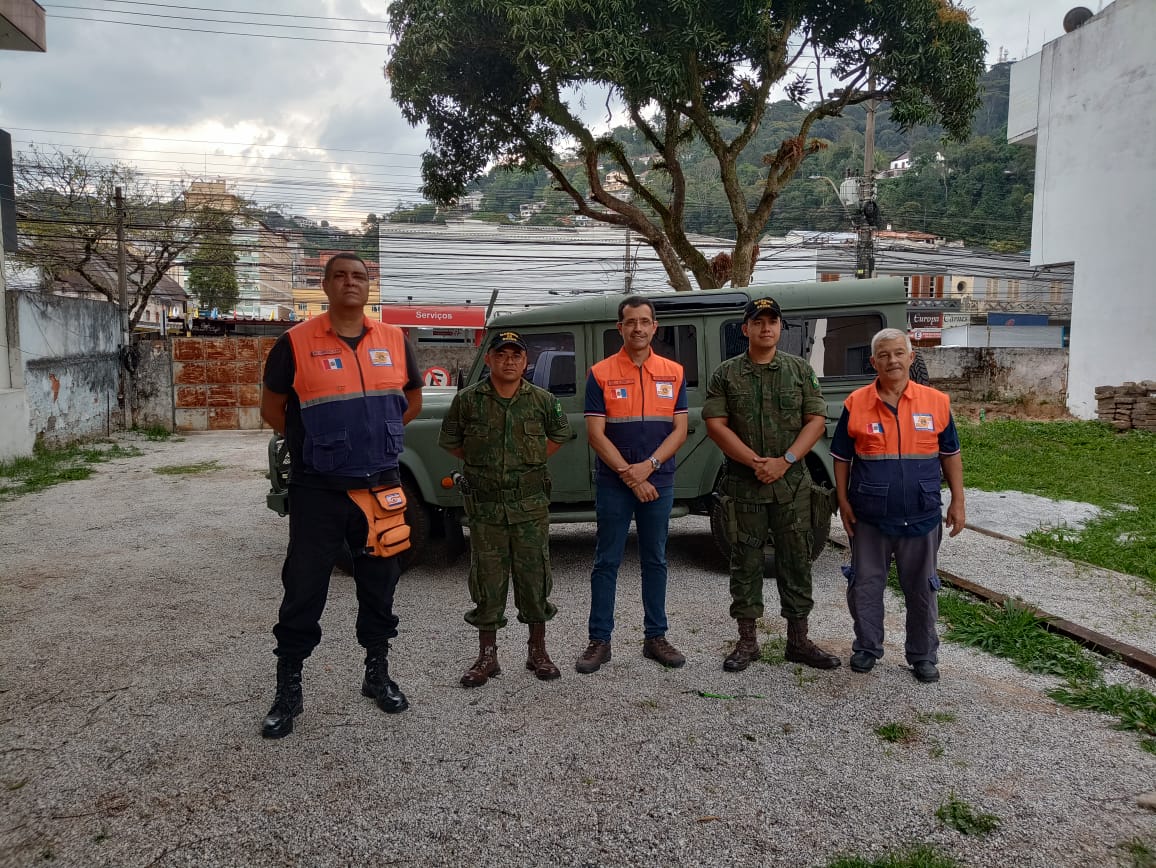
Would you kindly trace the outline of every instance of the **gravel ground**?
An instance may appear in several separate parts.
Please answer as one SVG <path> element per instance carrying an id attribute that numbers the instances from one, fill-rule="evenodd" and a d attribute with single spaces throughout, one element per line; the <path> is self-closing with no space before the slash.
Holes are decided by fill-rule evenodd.
<path id="1" fill-rule="evenodd" d="M 597 675 L 576 676 L 572 661 L 584 645 L 592 532 L 588 524 L 556 528 L 552 546 L 558 614 L 548 637 L 563 679 L 541 684 L 521 667 L 525 628 L 514 623 L 499 636 L 505 673 L 483 689 L 463 691 L 456 679 L 472 659 L 476 639 L 461 617 L 468 604 L 464 568 L 410 571 L 398 592 L 402 631 L 390 662 L 413 707 L 389 718 L 359 695 L 361 653 L 353 640 L 354 592 L 349 578 L 335 574 L 320 647 L 305 669 L 306 708 L 292 737 L 263 742 L 257 729 L 273 693 L 272 627 L 287 524 L 264 508 L 264 436 L 221 432 L 165 443 L 136 442 L 144 455 L 100 466 L 94 476 L 0 506 L 0 865 L 206 866 L 443 864 L 452 865 L 823 865 L 837 853 L 875 854 L 910 841 L 938 845 L 968 866 L 1130 865 L 1121 844 L 1138 838 L 1156 849 L 1156 815 L 1137 805 L 1137 797 L 1156 788 L 1156 759 L 1106 717 L 1059 707 L 1043 694 L 1056 680 L 1024 674 L 1001 660 L 945 643 L 938 685 L 917 685 L 902 662 L 902 613 L 891 603 L 887 657 L 868 676 L 758 663 L 742 675 L 723 673 L 720 663 L 732 634 L 726 586 L 704 520 L 677 521 L 671 538 L 670 637 L 688 656 L 688 666 L 668 673 L 642 658 L 637 562 L 630 552 L 621 577 L 614 660 Z M 841 594 L 840 551 L 830 547 L 817 563 L 813 635 L 846 658 L 852 629 Z M 992 563 L 1019 561 L 1025 596 L 1050 610 L 1058 565 L 1002 542 Z M 952 795 L 1002 820 L 990 837 L 968 837 L 938 825 L 934 809 Z M 1136 590 L 1133 606 L 1149 620 L 1090 625 L 1152 649 L 1151 601 Z M 954 550 L 998 542 L 967 531 L 945 547 L 945 568 L 967 575 Z M 158 476 L 153 467 L 218 459 L 219 468 L 194 476 Z M 914 728 L 910 742 L 885 744 L 873 730 L 896 721 Z M 1105 601 L 1085 589 L 1080 606 L 1121 606 L 1115 587 Z M 765 632 L 781 637 L 782 621 L 770 617 Z M 1074 570 L 1095 590 L 1103 577 Z"/>

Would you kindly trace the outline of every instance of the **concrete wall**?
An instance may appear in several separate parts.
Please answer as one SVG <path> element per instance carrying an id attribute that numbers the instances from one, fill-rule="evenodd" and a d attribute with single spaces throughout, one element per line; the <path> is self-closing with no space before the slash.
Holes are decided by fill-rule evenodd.
<path id="1" fill-rule="evenodd" d="M 170 431 L 175 430 L 173 381 L 172 339 L 142 341 L 139 345 L 140 353 L 139 362 L 133 378 L 133 409 L 134 425 L 139 428 L 161 427 Z"/>
<path id="2" fill-rule="evenodd" d="M 1068 350 L 1052 348 L 1026 348 L 934 347 L 919 350 L 926 362 L 933 386 L 949 393 L 953 398 L 979 401 L 990 400 L 1012 401 L 1024 397 L 1031 397 L 1037 401 L 1063 405 L 1066 396 L 1068 373 Z"/>
<path id="3" fill-rule="evenodd" d="M 16 313 L 18 294 L 6 291 L 0 293 L 0 337 L 5 349 L 0 355 L 0 461 L 7 461 L 20 457 L 26 457 L 32 453 L 34 441 L 31 428 L 27 398 L 23 386 L 23 371 L 19 343 Z M 4 287 L 3 268 L 3 250 L 0 244 L 0 288 Z"/>
<path id="4" fill-rule="evenodd" d="M 53 446 L 93 436 L 104 435 L 122 426 L 118 396 L 121 372 L 118 353 L 120 329 L 117 309 L 108 303 L 28 292 L 8 294 L 14 300 L 10 317 L 10 346 L 18 347 L 22 363 L 20 371 L 27 402 L 31 436 Z"/>
<path id="5" fill-rule="evenodd" d="M 1071 357 L 1067 404 L 1073 414 L 1083 418 L 1096 417 L 1095 386 L 1156 379 L 1156 342 L 1152 338 L 1154 322 L 1149 232 L 1156 218 L 1156 160 L 1152 146 L 1156 138 L 1156 64 L 1151 63 L 1156 36 L 1156 4 L 1150 0 L 1115 0 L 1081 28 L 1044 46 L 1038 65 L 1023 63 L 1013 66 L 1013 91 L 1019 87 L 1016 78 L 1035 75 L 1038 88 L 1038 119 L 1031 261 L 1036 265 L 1075 261 L 1075 273 L 1070 345 Z"/>

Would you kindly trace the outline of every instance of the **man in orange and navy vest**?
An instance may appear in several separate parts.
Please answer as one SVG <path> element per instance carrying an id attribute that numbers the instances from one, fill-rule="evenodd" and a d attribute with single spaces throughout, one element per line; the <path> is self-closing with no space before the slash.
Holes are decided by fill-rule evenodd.
<path id="1" fill-rule="evenodd" d="M 674 492 L 675 454 L 688 437 L 688 405 L 682 365 L 653 353 L 650 345 L 658 329 L 653 303 L 642 297 L 633 295 L 619 303 L 617 326 L 624 342 L 621 351 L 591 367 L 586 386 L 585 417 L 589 442 L 597 457 L 595 485 L 597 524 L 595 561 L 591 577 L 591 599 L 588 646 L 575 663 L 577 671 L 588 675 L 610 660 L 617 576 L 632 518 L 636 525 L 641 568 L 644 615 L 643 655 L 667 667 L 681 667 L 686 658 L 666 640 L 667 537 Z"/>
<path id="2" fill-rule="evenodd" d="M 850 665 L 854 672 L 867 673 L 884 654 L 883 596 L 893 556 L 906 603 L 906 658 L 917 681 L 938 681 L 937 590 L 939 586 L 937 558 L 944 523 L 953 537 L 965 527 L 965 512 L 962 464 L 959 441 L 947 394 L 911 381 L 909 373 L 914 357 L 908 336 L 898 329 L 885 329 L 873 336 L 871 361 L 878 374 L 877 381 L 852 393 L 846 400 L 831 446 L 840 515 L 851 544 L 847 597 L 855 634 Z M 952 497 L 944 520 L 941 513 L 941 483 L 946 478 Z"/>
<path id="3" fill-rule="evenodd" d="M 352 553 L 359 608 L 356 624 L 357 641 L 367 650 L 362 692 L 387 713 L 404 712 L 409 702 L 389 675 L 387 655 L 399 623 L 392 606 L 401 566 L 391 547 L 374 547 L 370 532 L 371 513 L 354 499 L 375 497 L 401 521 L 404 508 L 398 457 L 403 450 L 404 425 L 421 411 L 423 383 L 413 350 L 397 327 L 368 319 L 363 312 L 370 292 L 366 263 L 353 253 L 338 253 L 326 263 L 322 287 L 329 301 L 328 311 L 289 330 L 276 343 L 267 358 L 261 402 L 262 418 L 287 440 L 291 462 L 289 482 L 290 540 L 282 572 L 284 594 L 276 627 L 277 689 L 274 703 L 263 723 L 262 735 L 277 739 L 292 732 L 294 717 L 302 712 L 301 665 L 321 640 L 320 618 L 326 602 L 331 572 L 346 544 Z"/>

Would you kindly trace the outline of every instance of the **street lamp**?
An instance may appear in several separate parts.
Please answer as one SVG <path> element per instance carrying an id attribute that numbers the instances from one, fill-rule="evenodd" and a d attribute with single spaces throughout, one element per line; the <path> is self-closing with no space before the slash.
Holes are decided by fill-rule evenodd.
<path id="1" fill-rule="evenodd" d="M 831 178 L 823 175 L 811 175 L 808 179 L 825 181 L 832 189 L 841 203 L 848 218 L 854 226 L 856 220 L 849 206 L 859 204 L 858 180 L 854 178 L 845 179 L 841 187 L 837 186 Z"/>

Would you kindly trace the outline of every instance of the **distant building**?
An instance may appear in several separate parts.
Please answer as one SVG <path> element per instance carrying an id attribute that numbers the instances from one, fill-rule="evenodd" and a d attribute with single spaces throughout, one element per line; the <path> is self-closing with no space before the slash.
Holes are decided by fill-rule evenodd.
<path id="1" fill-rule="evenodd" d="M 1007 140 L 1036 148 L 1031 264 L 1045 271 L 1060 265 L 1074 270 L 1067 408 L 1075 415 L 1092 419 L 1096 413 L 1095 387 L 1156 378 L 1152 270 L 1146 239 L 1156 219 L 1156 69 L 1152 62 L 1152 47 L 1156 42 L 1156 4 L 1149 0 L 1116 0 L 1075 30 L 1045 45 L 1041 52 L 1011 66 Z"/>

